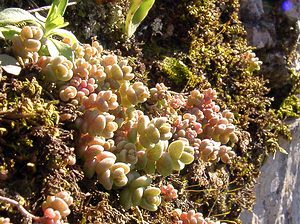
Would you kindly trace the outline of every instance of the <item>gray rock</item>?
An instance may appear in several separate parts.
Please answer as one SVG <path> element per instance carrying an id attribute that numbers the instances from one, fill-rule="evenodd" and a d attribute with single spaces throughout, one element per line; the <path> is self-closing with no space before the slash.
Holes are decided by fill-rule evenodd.
<path id="1" fill-rule="evenodd" d="M 281 146 L 289 153 L 287 154 L 277 153 L 275 158 L 270 157 L 261 169 L 261 174 L 258 180 L 258 183 L 255 190 L 256 196 L 256 202 L 251 212 L 247 211 L 242 212 L 240 217 L 244 224 L 300 224 L 300 145 L 300 119 L 291 121 L 290 126 L 293 136 L 293 140 L 289 142 L 285 140 L 281 139 Z"/>
<path id="2" fill-rule="evenodd" d="M 257 20 L 261 19 L 262 16 L 264 12 L 262 1 L 258 0 L 242 0 L 240 1 L 241 9 L 240 13 L 244 16 L 243 18 L 247 21 L 257 21 Z"/>

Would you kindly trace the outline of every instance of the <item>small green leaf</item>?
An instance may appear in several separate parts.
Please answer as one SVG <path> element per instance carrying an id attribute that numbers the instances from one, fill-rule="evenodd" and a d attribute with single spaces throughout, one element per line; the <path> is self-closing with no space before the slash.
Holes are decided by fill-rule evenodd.
<path id="1" fill-rule="evenodd" d="M 47 18 L 45 22 L 45 26 L 46 32 L 47 33 L 51 30 L 57 28 L 61 28 L 67 25 L 66 24 L 64 21 L 64 20 L 63 16 L 68 3 L 68 0 L 54 0 L 48 13 Z"/>
<path id="2" fill-rule="evenodd" d="M 49 33 L 54 29 L 60 28 L 64 27 L 68 25 L 69 24 L 64 22 L 64 18 L 61 16 L 59 16 L 50 21 L 46 21 L 45 26 L 46 31 L 45 36 L 49 36 Z"/>
<path id="3" fill-rule="evenodd" d="M 149 11 L 152 7 L 155 1 L 156 0 L 132 0 L 131 3 L 129 10 L 126 17 L 125 28 L 125 32 L 128 37 L 131 37 L 136 30 L 137 28 L 147 15 Z"/>
<path id="4" fill-rule="evenodd" d="M 63 16 L 65 12 L 68 2 L 68 0 L 54 0 L 48 13 L 47 18 L 52 19 L 58 16 L 58 15 Z"/>
<path id="5" fill-rule="evenodd" d="M 3 27 L 0 27 L 0 38 L 9 40 L 13 38 L 12 37 L 16 34 L 19 34 L 21 32 L 21 28 L 15 26 L 9 25 L 7 25 Z"/>
<path id="6" fill-rule="evenodd" d="M 10 74 L 17 75 L 19 75 L 21 71 L 21 67 L 18 62 L 15 58 L 6 54 L 0 54 L 0 65 L 3 70 Z"/>
<path id="7" fill-rule="evenodd" d="M 37 22 L 37 20 L 33 15 L 26 11 L 22 9 L 18 8 L 7 8 L 0 12 L 0 24 L 13 24 L 25 21 L 30 22 Z"/>
<path id="8" fill-rule="evenodd" d="M 58 40 L 57 40 L 50 38 L 48 39 L 51 40 L 56 47 L 59 52 L 59 55 L 63 55 L 64 56 L 69 60 L 73 61 L 74 59 L 74 53 L 69 45 L 66 44 Z"/>

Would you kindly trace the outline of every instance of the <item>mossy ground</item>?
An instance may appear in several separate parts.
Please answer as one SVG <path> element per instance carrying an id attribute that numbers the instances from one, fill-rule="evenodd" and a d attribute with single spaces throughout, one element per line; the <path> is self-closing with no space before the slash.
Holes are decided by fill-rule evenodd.
<path id="1" fill-rule="evenodd" d="M 179 191 L 179 198 L 172 202 L 163 202 L 158 211 L 154 213 L 143 210 L 132 209 L 127 212 L 119 205 L 117 191 L 106 192 L 94 179 L 89 180 L 85 178 L 79 165 L 69 166 L 65 159 L 73 153 L 78 134 L 72 122 L 77 116 L 76 109 L 70 105 L 53 101 L 56 97 L 43 82 L 34 78 L 39 73 L 33 68 L 29 68 L 17 78 L 3 73 L 0 83 L 1 92 L 0 115 L 0 158 L 1 178 L 0 187 L 2 195 L 24 201 L 24 206 L 35 214 L 41 214 L 40 205 L 47 195 L 63 189 L 70 191 L 75 200 L 71 214 L 68 218 L 70 223 L 142 223 L 142 220 L 151 223 L 171 223 L 174 218 L 172 210 L 179 207 L 183 210 L 195 209 L 207 216 L 239 223 L 238 217 L 242 209 L 250 209 L 255 199 L 253 190 L 261 165 L 268 154 L 278 151 L 278 136 L 283 133 L 287 134 L 287 130 L 271 106 L 272 102 L 267 79 L 259 73 L 251 71 L 249 62 L 242 59 L 242 54 L 252 49 L 246 41 L 246 33 L 238 17 L 239 5 L 238 0 L 157 0 L 148 16 L 133 38 L 129 40 L 123 35 L 121 25 L 124 21 L 128 5 L 127 1 L 89 1 L 78 1 L 76 7 L 72 6 L 67 9 L 66 20 L 70 22 L 70 28 L 82 42 L 89 42 L 89 38 L 95 35 L 105 47 L 121 55 L 129 57 L 131 64 L 138 74 L 138 78 L 151 86 L 158 82 L 163 82 L 174 91 L 186 91 L 195 88 L 204 89 L 210 86 L 217 90 L 220 104 L 223 109 L 227 107 L 235 113 L 236 124 L 242 132 L 239 143 L 234 149 L 238 155 L 231 165 L 205 163 L 198 161 L 179 174 L 175 174 L 166 179 L 157 178 L 154 183 L 172 183 Z M 22 219 L 18 212 L 1 203 L 0 216 L 10 217 L 13 222 L 20 223 Z M 47 1 L 30 1 L 28 4 L 10 0 L 8 6 L 30 7 L 43 6 Z M 59 114 L 70 113 L 72 118 L 66 122 L 58 122 Z M 34 106 L 28 109 L 28 102 L 32 102 Z"/>

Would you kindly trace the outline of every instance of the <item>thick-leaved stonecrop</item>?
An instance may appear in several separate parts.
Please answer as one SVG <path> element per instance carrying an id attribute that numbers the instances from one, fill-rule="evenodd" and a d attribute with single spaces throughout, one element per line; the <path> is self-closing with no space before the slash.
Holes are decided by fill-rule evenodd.
<path id="1" fill-rule="evenodd" d="M 25 62 L 30 62 L 39 67 L 46 78 L 50 82 L 60 83 L 57 97 L 64 103 L 70 103 L 76 106 L 82 115 L 78 117 L 75 123 L 80 133 L 80 137 L 77 146 L 77 156 L 81 159 L 86 177 L 91 179 L 95 176 L 100 184 L 107 190 L 116 189 L 120 191 L 120 202 L 125 209 L 138 206 L 150 211 L 156 211 L 161 203 L 161 190 L 166 201 L 177 198 L 177 191 L 171 186 L 165 187 L 151 185 L 153 177 L 161 176 L 166 177 L 175 172 L 179 173 L 188 165 L 197 160 L 209 163 L 221 162 L 229 165 L 236 155 L 232 148 L 239 139 L 239 133 L 234 124 L 234 115 L 228 110 L 222 110 L 215 102 L 217 92 L 210 88 L 203 91 L 196 90 L 186 93 L 171 92 L 163 83 L 149 89 L 144 83 L 135 81 L 135 77 L 127 60 L 104 51 L 100 43 L 94 40 L 91 45 L 87 44 L 82 45 L 70 34 L 60 29 L 66 25 L 62 16 L 65 10 L 67 1 L 54 1 L 46 19 L 40 16 L 34 17 L 23 10 L 17 9 L 4 10 L 0 16 L 1 31 L 4 38 L 12 40 L 12 50 L 15 56 L 23 58 Z M 43 205 L 43 210 L 46 218 L 58 220 L 67 216 L 71 212 L 67 206 L 71 204 L 60 197 L 67 197 L 65 193 L 49 197 Z M 200 213 L 191 212 L 187 214 L 182 213 L 180 223 L 191 223 L 187 220 L 204 220 Z M 60 42 L 69 53 L 60 50 L 58 45 L 56 54 L 51 47 L 51 43 Z M 24 21 L 33 24 L 20 29 L 12 24 Z M 18 13 L 26 15 L 23 20 L 11 18 Z M 52 35 L 68 37 L 62 41 L 53 40 Z"/>
<path id="2" fill-rule="evenodd" d="M 46 18 L 37 13 L 34 16 L 25 10 L 18 8 L 7 8 L 0 12 L 0 38 L 8 40 L 12 40 L 13 45 L 12 46 L 15 57 L 21 57 L 23 60 L 34 57 L 34 53 L 38 52 L 41 55 L 56 57 L 57 56 L 62 55 L 69 59 L 73 59 L 73 53 L 69 45 L 54 37 L 67 38 L 74 44 L 78 42 L 77 38 L 69 31 L 61 28 L 68 26 L 63 17 L 69 0 L 54 0 Z M 27 26 L 20 28 L 18 24 L 24 24 Z"/>
<path id="3" fill-rule="evenodd" d="M 73 77 L 61 89 L 59 95 L 62 101 L 76 104 L 82 112 L 82 116 L 75 121 L 81 133 L 81 137 L 77 149 L 77 155 L 84 163 L 83 168 L 87 177 L 92 178 L 95 174 L 99 182 L 104 188 L 108 190 L 121 188 L 121 203 L 126 209 L 138 205 L 148 210 L 155 211 L 160 203 L 160 189 L 151 185 L 150 175 L 157 175 L 168 176 L 174 172 L 179 172 L 195 160 L 212 163 L 220 161 L 227 164 L 236 156 L 231 147 L 238 141 L 239 133 L 233 123 L 234 115 L 228 110 L 221 111 L 219 106 L 214 102 L 217 93 L 209 87 L 202 93 L 195 89 L 190 94 L 171 92 L 162 84 L 158 84 L 154 87 L 149 89 L 143 82 L 134 82 L 134 76 L 127 60 L 104 52 L 98 42 L 94 41 L 91 45 L 86 44 L 79 50 L 75 50 L 75 58 L 72 69 Z"/>

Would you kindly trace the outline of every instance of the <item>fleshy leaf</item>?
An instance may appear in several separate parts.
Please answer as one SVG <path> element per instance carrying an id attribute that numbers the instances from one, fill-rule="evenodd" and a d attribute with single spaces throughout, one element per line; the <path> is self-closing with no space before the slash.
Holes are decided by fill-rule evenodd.
<path id="1" fill-rule="evenodd" d="M 163 154 L 161 158 L 157 161 L 156 165 L 158 173 L 164 176 L 168 176 L 169 175 L 173 172 L 172 161 L 172 160 L 169 154 L 168 153 L 164 153 L 166 154 Z"/>

